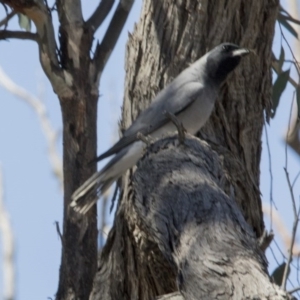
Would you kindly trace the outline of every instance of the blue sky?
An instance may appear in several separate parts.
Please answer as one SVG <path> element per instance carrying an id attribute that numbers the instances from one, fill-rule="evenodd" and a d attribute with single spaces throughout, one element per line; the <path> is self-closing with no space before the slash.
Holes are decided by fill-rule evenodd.
<path id="1" fill-rule="evenodd" d="M 47 145 L 36 115 L 28 105 L 21 100 L 13 96 L 0 86 L 0 146 L 0 162 L 3 170 L 6 207 L 10 214 L 15 236 L 16 247 L 17 295 L 18 300 L 28 299 L 37 300 L 53 297 L 57 289 L 61 250 L 60 240 L 56 232 L 54 221 L 62 222 L 62 201 L 63 197 L 57 180 L 52 173 L 47 153 Z M 9 76 L 18 84 L 34 95 L 39 95 L 42 85 L 44 90 L 42 99 L 47 107 L 49 116 L 53 126 L 60 134 L 58 148 L 61 153 L 61 115 L 58 100 L 40 66 L 37 45 L 33 42 L 12 40 L 6 42 L 2 40 L 0 50 L 0 65 Z M 132 32 L 134 23 L 138 20 L 140 12 L 140 1 L 136 1 L 123 32 L 103 74 L 100 85 L 100 89 L 98 131 L 98 153 L 102 152 L 108 148 L 117 137 L 117 123 L 120 117 L 125 74 L 124 67 L 125 46 L 127 39 L 128 32 Z M 276 117 L 267 127 L 272 158 L 272 164 L 274 180 L 274 201 L 288 228 L 292 227 L 292 213 L 290 197 L 283 169 L 285 162 L 285 149 L 283 139 L 287 125 L 293 90 L 289 87 L 281 100 Z M 263 152 L 261 166 L 261 188 L 263 200 L 269 204 L 270 184 L 269 167 L 265 139 L 263 134 Z M 288 149 L 289 172 L 292 180 L 299 170 L 299 158 Z M 84 6 L 84 16 L 89 16 L 95 6 L 89 4 Z M 274 47 L 277 52 L 281 44 L 278 33 L 274 42 Z M 276 264 L 268 250 L 268 257 L 271 263 L 270 270 L 274 269 Z M 2 289 L 2 263 L 0 259 L 0 296 Z M 299 203 L 300 188 L 297 183 L 295 196 Z M 281 256 L 273 245 L 277 258 L 282 262 Z M 0 236 L 0 255 L 2 255 L 2 242 Z M 103 34 L 103 30 L 97 33 L 98 39 Z M 266 227 L 270 223 L 266 218 Z"/>

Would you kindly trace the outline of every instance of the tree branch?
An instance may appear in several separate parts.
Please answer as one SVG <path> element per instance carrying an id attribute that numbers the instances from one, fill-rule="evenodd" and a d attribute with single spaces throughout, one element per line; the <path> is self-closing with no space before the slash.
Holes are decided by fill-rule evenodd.
<path id="1" fill-rule="evenodd" d="M 88 27 L 91 27 L 93 31 L 95 31 L 100 27 L 102 23 L 105 19 L 111 10 L 115 1 L 113 0 L 101 0 L 98 6 L 92 15 L 87 22 Z"/>
<path id="2" fill-rule="evenodd" d="M 60 20 L 63 18 L 66 23 L 61 23 L 63 26 L 67 24 L 70 25 L 75 25 L 75 24 L 80 26 L 83 22 L 83 19 L 81 5 L 81 1 L 79 0 L 58 0 L 57 3 L 57 8 Z"/>
<path id="3" fill-rule="evenodd" d="M 41 127 L 47 142 L 48 146 L 48 151 L 50 163 L 52 168 L 53 172 L 58 179 L 62 188 L 63 184 L 62 164 L 60 156 L 56 148 L 57 134 L 53 128 L 47 115 L 46 107 L 39 99 L 32 95 L 12 81 L 5 73 L 0 66 L 0 85 L 1 85 L 12 94 L 23 100 L 28 103 L 30 107 L 34 110 L 38 117 L 40 122 Z"/>
<path id="4" fill-rule="evenodd" d="M 54 90 L 59 96 L 70 96 L 72 92 L 68 85 L 71 85 L 72 80 L 69 78 L 70 76 L 65 70 L 63 73 L 59 63 L 56 51 L 57 48 L 55 38 L 51 14 L 43 0 L 29 0 L 25 2 L 20 0 L 16 1 L 8 0 L 4 0 L 4 2 L 17 12 L 24 14 L 32 20 L 36 27 L 38 36 L 40 59 L 41 64 L 44 71 L 51 82 Z"/>
<path id="5" fill-rule="evenodd" d="M 28 32 L 22 31 L 16 31 L 4 30 L 0 30 L 0 40 L 12 38 L 20 39 L 25 40 L 32 40 L 37 42 L 38 40 L 38 35 L 35 33 Z"/>
<path id="6" fill-rule="evenodd" d="M 0 21 L 0 27 L 4 25 L 5 25 L 5 29 L 7 26 L 8 22 L 12 17 L 16 15 L 16 12 L 15 11 L 11 11 L 4 19 Z"/>
<path id="7" fill-rule="evenodd" d="M 97 45 L 94 58 L 94 62 L 96 66 L 96 77 L 98 81 L 102 72 L 114 48 L 122 30 L 126 21 L 134 0 L 120 0 L 120 1 L 113 16 L 108 28 L 103 39 L 101 43 Z"/>

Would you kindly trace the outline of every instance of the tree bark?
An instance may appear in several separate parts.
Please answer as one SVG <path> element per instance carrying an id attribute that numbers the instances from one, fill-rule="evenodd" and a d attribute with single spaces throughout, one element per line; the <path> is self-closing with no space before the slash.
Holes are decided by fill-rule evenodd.
<path id="1" fill-rule="evenodd" d="M 231 42 L 253 49 L 255 53 L 244 60 L 223 86 L 213 114 L 207 124 L 199 133 L 199 137 L 207 142 L 223 161 L 222 166 L 228 184 L 221 186 L 224 193 L 235 199 L 245 219 L 258 237 L 264 232 L 259 188 L 259 167 L 261 151 L 261 136 L 265 113 L 268 119 L 271 99 L 271 49 L 278 6 L 278 0 L 249 1 L 245 0 L 213 1 L 167 1 L 145 0 L 141 18 L 129 40 L 127 47 L 126 81 L 121 131 L 127 128 L 142 110 L 147 107 L 159 90 L 163 89 L 166 84 L 182 70 L 214 46 L 225 41 Z M 144 241 L 143 237 L 150 235 L 150 229 L 140 225 L 141 221 L 136 211 L 135 204 L 139 186 L 131 183 L 131 170 L 122 180 L 121 193 L 113 227 L 109 235 L 107 243 L 102 252 L 92 294 L 90 299 L 152 299 L 156 296 L 174 292 L 181 288 L 176 280 L 178 266 L 166 259 L 157 242 L 150 239 Z M 150 225 L 157 226 L 157 220 L 153 219 Z M 214 165 L 216 161 L 210 160 L 208 164 Z M 266 270 L 260 264 L 262 273 Z M 172 229 L 169 235 L 175 234 Z M 217 283 L 211 282 L 210 287 Z"/>
<path id="2" fill-rule="evenodd" d="M 134 175 L 133 185 L 134 187 L 133 204 L 138 226 L 144 234 L 139 238 L 139 243 L 145 250 L 149 241 L 157 245 L 163 256 L 174 269 L 178 288 L 185 299 L 260 299 L 285 299 L 280 287 L 271 283 L 268 276 L 266 260 L 258 244 L 255 234 L 245 220 L 234 199 L 234 195 L 228 196 L 223 192 L 228 186 L 233 190 L 224 172 L 224 168 L 219 157 L 208 144 L 196 138 L 187 137 L 183 145 L 179 143 L 177 135 L 157 142 L 149 147 L 147 152 L 139 163 L 138 168 Z"/>

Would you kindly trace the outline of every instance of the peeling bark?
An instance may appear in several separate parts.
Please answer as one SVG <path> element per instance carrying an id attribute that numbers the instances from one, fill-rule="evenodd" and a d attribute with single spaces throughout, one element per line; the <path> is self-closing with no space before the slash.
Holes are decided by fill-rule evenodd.
<path id="1" fill-rule="evenodd" d="M 243 224 L 242 228 L 253 228 L 255 235 L 246 230 L 253 246 L 256 238 L 262 235 L 264 228 L 259 187 L 259 168 L 261 149 L 261 137 L 264 113 L 269 114 L 271 97 L 271 49 L 278 6 L 278 0 L 249 1 L 243 0 L 215 1 L 167 1 L 145 0 L 141 18 L 134 31 L 129 37 L 127 48 L 126 78 L 121 131 L 127 128 L 142 110 L 147 107 L 158 92 L 181 71 L 215 45 L 225 41 L 231 42 L 253 49 L 256 54 L 246 58 L 224 84 L 212 116 L 204 128 L 200 131 L 199 136 L 208 143 L 221 159 L 225 182 L 222 186 L 223 197 L 234 197 L 248 225 Z M 165 257 L 160 245 L 156 240 L 150 239 L 150 229 L 143 227 L 136 211 L 136 196 L 140 187 L 131 183 L 132 170 L 122 180 L 119 204 L 113 227 L 102 253 L 91 299 L 152 299 L 159 295 L 172 294 L 180 289 L 177 283 L 178 267 L 175 262 Z M 253 260 L 257 261 L 264 282 L 270 283 L 259 255 Z M 187 299 L 194 299 L 189 293 L 186 282 L 181 288 Z M 164 238 L 177 233 L 173 226 L 170 232 L 166 232 Z M 208 158 L 207 163 L 213 166 L 216 162 Z M 203 277 L 198 277 L 198 285 L 202 284 Z M 211 281 L 210 287 L 217 286 L 217 282 Z M 149 225 L 155 226 L 156 220 L 152 219 Z M 151 198 L 151 205 L 159 200 Z M 183 257 L 175 259 L 184 261 Z M 170 221 L 166 215 L 166 222 Z M 144 240 L 145 235 L 149 240 Z"/>

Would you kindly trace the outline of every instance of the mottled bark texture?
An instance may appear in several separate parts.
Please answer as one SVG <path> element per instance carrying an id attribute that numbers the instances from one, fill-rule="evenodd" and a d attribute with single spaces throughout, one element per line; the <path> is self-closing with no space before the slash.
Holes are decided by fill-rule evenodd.
<path id="1" fill-rule="evenodd" d="M 261 151 L 261 135 L 263 126 L 264 112 L 268 116 L 270 107 L 271 79 L 271 49 L 278 6 L 278 0 L 263 0 L 259 1 L 237 0 L 220 1 L 214 0 L 193 1 L 145 0 L 141 18 L 129 40 L 127 47 L 126 80 L 121 130 L 127 128 L 142 110 L 147 107 L 156 94 L 173 78 L 182 70 L 214 46 L 225 41 L 231 42 L 253 49 L 255 53 L 246 58 L 224 84 L 212 116 L 207 124 L 199 134 L 219 156 L 228 185 L 222 185 L 224 199 L 232 193 L 244 217 L 255 233 L 256 237 L 260 237 L 264 229 L 259 188 L 259 167 Z M 200 260 L 198 251 L 205 251 L 198 246 L 196 253 L 185 256 L 171 257 L 175 262 L 170 261 L 162 250 L 163 240 L 152 239 L 149 227 L 140 225 L 146 222 L 136 211 L 138 185 L 132 185 L 131 172 L 122 181 L 119 203 L 113 227 L 102 253 L 91 299 L 153 299 L 157 296 L 174 292 L 181 288 L 184 293 L 189 293 L 187 280 L 194 284 L 197 278 L 185 277 L 183 286 L 178 271 L 178 262 L 192 256 Z M 255 254 L 250 250 L 238 258 L 241 265 L 245 257 L 245 269 L 251 261 L 263 273 L 264 269 Z M 173 241 L 178 238 L 176 228 L 184 225 L 165 224 L 171 231 L 165 231 L 164 239 Z M 195 266 L 187 262 L 183 276 L 187 276 Z M 205 231 L 203 242 L 198 239 L 196 243 L 213 243 Z M 158 203 L 154 195 L 150 200 L 147 195 L 144 203 L 153 204 Z M 197 276 L 199 289 L 205 290 L 203 278 Z M 227 293 L 230 279 L 225 276 L 223 291 Z M 212 289 L 214 285 L 219 289 L 221 285 L 212 279 L 207 288 Z M 165 211 L 165 222 L 171 221 L 168 217 L 174 206 L 169 204 L 170 212 Z M 190 233 L 197 237 L 197 230 L 203 232 L 201 221 L 195 231 Z M 233 238 L 241 238 L 239 233 L 233 230 L 229 235 Z M 214 160 L 207 160 L 206 165 L 209 169 L 213 168 Z M 152 218 L 150 223 L 155 229 L 158 225 L 156 218 Z M 249 241 L 253 246 L 254 238 L 247 228 Z M 178 246 L 170 244 L 171 250 L 175 252 Z M 216 245 L 213 253 L 217 253 L 220 245 Z M 209 234 L 219 234 L 212 231 L 206 226 Z M 153 182 L 148 182 L 152 189 L 156 188 Z M 207 271 L 211 263 L 214 267 L 216 262 L 208 262 Z M 184 204 L 175 208 L 183 210 Z M 217 254 L 216 261 L 223 260 Z M 243 223 L 240 229 L 248 227 Z M 218 272 L 223 273 L 221 265 Z M 251 282 L 248 276 L 244 280 Z M 173 202 L 181 201 L 180 197 Z M 188 242 L 180 239 L 180 243 Z M 183 193 L 178 188 L 178 194 Z M 174 159 L 170 164 L 176 163 Z M 238 276 L 231 280 L 237 280 Z"/>
<path id="2" fill-rule="evenodd" d="M 258 246 L 256 237 L 252 229 L 245 220 L 232 195 L 228 196 L 224 191 L 227 187 L 232 188 L 224 172 L 224 167 L 218 155 L 205 143 L 196 138 L 188 137 L 183 145 L 180 145 L 177 136 L 161 140 L 152 145 L 139 163 L 138 168 L 134 175 L 133 186 L 134 191 L 133 196 L 134 217 L 136 221 L 135 227 L 145 234 L 139 236 L 138 244 L 145 247 L 149 241 L 158 246 L 163 256 L 175 271 L 177 284 L 180 291 L 185 299 L 227 299 L 285 299 L 279 287 L 271 283 L 267 274 L 267 265 L 264 255 Z M 152 252 L 148 248 L 145 253 Z"/>

